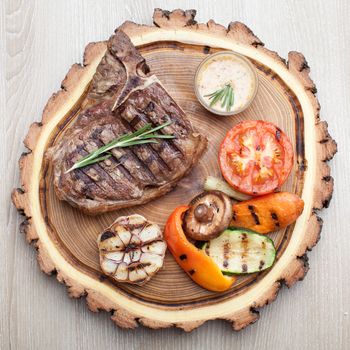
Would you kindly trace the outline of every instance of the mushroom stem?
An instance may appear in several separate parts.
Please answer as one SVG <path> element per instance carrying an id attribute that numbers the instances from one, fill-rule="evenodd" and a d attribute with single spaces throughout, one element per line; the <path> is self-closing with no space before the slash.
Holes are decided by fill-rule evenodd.
<path id="1" fill-rule="evenodd" d="M 207 223 L 212 221 L 214 216 L 214 214 L 213 209 L 205 204 L 199 204 L 195 209 L 194 211 L 194 215 L 196 219 L 200 222 L 202 222 Z"/>

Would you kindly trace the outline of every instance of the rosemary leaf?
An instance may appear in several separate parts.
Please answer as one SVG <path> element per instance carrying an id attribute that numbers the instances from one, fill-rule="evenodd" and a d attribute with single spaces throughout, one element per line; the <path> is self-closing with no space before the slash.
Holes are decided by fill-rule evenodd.
<path id="1" fill-rule="evenodd" d="M 100 162 L 109 158 L 113 155 L 112 154 L 108 154 L 103 156 L 102 156 L 94 159 L 90 161 L 88 165 L 90 165 L 95 163 Z"/>
<path id="2" fill-rule="evenodd" d="M 152 132 L 162 129 L 165 127 L 169 126 L 169 125 L 173 123 L 171 122 L 173 121 L 169 120 L 168 121 L 152 129 L 144 134 L 145 135 Z"/>
<path id="3" fill-rule="evenodd" d="M 213 98 L 210 104 L 210 107 L 214 106 L 217 102 L 221 100 L 221 98 L 225 92 L 225 89 L 221 89 L 223 90 L 220 90 L 217 94 L 212 97 Z"/>
<path id="4" fill-rule="evenodd" d="M 204 95 L 205 97 L 209 97 L 210 102 L 209 106 L 212 107 L 219 102 L 221 103 L 221 108 L 226 108 L 226 111 L 230 111 L 234 103 L 234 94 L 233 89 L 230 83 L 228 83 L 222 88 L 221 88 L 214 92 L 207 95 Z"/>
<path id="5" fill-rule="evenodd" d="M 86 156 L 83 157 L 78 161 L 69 169 L 64 173 L 69 173 L 70 171 L 103 161 L 112 156 L 108 151 L 114 148 L 120 147 L 120 148 L 133 146 L 136 145 L 149 144 L 153 144 L 158 143 L 157 139 L 172 139 L 176 136 L 165 134 L 159 134 L 155 132 L 168 126 L 172 123 L 169 119 L 168 121 L 152 129 L 152 124 L 149 123 L 134 132 L 125 134 L 113 140 L 109 143 L 97 149 Z"/>
<path id="6" fill-rule="evenodd" d="M 227 103 L 228 98 L 229 98 L 230 91 L 230 87 L 231 86 L 227 85 L 225 86 L 225 90 L 223 95 L 221 99 L 222 103 L 221 102 L 221 107 L 224 108 Z"/>
<path id="7" fill-rule="evenodd" d="M 136 145 L 149 144 L 157 144 L 158 142 L 158 141 L 151 139 L 153 140 L 141 140 L 136 142 L 136 141 L 128 143 L 123 144 L 117 147 L 121 148 L 128 147 Z"/>
<path id="8" fill-rule="evenodd" d="M 154 138 L 161 139 L 172 139 L 174 138 L 173 135 L 159 134 L 148 134 L 150 135 L 146 135 L 141 138 L 144 139 L 150 139 Z"/>
<path id="9" fill-rule="evenodd" d="M 230 86 L 229 89 L 226 100 L 226 111 L 230 111 L 231 107 L 231 96 L 233 92 L 233 90 Z"/>
<path id="10" fill-rule="evenodd" d="M 66 174 L 73 170 L 87 166 L 95 163 L 100 162 L 109 158 L 110 156 L 111 158 L 111 154 L 107 154 L 107 155 L 99 157 L 92 159 L 81 160 L 73 165 L 70 169 L 69 169 L 64 173 Z"/>
<path id="11" fill-rule="evenodd" d="M 222 88 L 218 90 L 213 92 L 214 93 L 212 93 L 205 95 L 204 96 L 204 97 L 208 97 L 211 98 L 224 90 L 226 88 Z"/>
<path id="12" fill-rule="evenodd" d="M 234 92 L 232 88 L 231 94 L 231 98 L 230 105 L 233 106 L 234 104 Z"/>
<path id="13" fill-rule="evenodd" d="M 161 134 L 157 134 L 154 136 L 158 139 L 173 139 L 174 137 L 173 135 L 169 135 L 163 134 L 165 135 Z"/>
<path id="14" fill-rule="evenodd" d="M 147 124 L 133 133 L 130 132 L 130 133 L 124 135 L 119 139 L 121 140 L 128 137 L 132 135 L 134 137 L 138 136 L 145 132 L 150 130 L 152 128 L 152 124 L 151 123 L 147 123 Z"/>

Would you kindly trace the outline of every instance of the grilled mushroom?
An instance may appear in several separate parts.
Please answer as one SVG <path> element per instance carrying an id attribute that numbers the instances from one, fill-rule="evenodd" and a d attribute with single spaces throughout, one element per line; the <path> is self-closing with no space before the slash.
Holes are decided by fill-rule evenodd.
<path id="1" fill-rule="evenodd" d="M 202 193 L 193 199 L 190 204 L 190 207 L 186 213 L 184 219 L 184 229 L 187 236 L 195 240 L 207 241 L 216 237 L 228 227 L 232 218 L 232 205 L 229 197 L 220 191 L 208 191 Z"/>
<path id="2" fill-rule="evenodd" d="M 163 239 L 162 232 L 159 226 L 148 221 L 141 215 L 134 214 L 134 215 L 120 217 L 98 237 L 97 241 L 100 254 L 100 264 L 102 269 L 105 274 L 110 276 L 119 282 L 124 282 L 141 285 L 150 280 L 157 272 L 162 267 L 166 249 L 166 244 Z"/>

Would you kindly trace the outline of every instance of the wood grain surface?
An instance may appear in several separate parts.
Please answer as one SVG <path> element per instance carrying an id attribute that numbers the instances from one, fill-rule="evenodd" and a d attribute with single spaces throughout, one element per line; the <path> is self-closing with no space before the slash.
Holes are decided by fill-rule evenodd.
<path id="1" fill-rule="evenodd" d="M 345 20 L 350 16 L 350 8 L 346 1 L 327 3 L 323 1 L 301 2 L 255 1 L 220 1 L 220 6 L 208 1 L 128 1 L 126 6 L 123 1 L 63 1 L 59 2 L 31 1 L 10 1 L 1 3 L 1 62 L 0 86 L 1 130 L 5 144 L 1 151 L 2 170 L 1 197 L 1 220 L 5 229 L 0 245 L 1 261 L 0 267 L 1 287 L 0 301 L 1 309 L 0 348 L 35 349 L 115 348 L 119 349 L 168 348 L 192 349 L 197 348 L 288 349 L 346 349 L 350 347 L 349 241 L 347 237 L 349 226 L 347 221 L 350 178 L 347 152 L 349 148 L 349 103 L 350 71 L 348 63 L 350 56 L 346 41 L 350 33 Z M 284 57 L 289 50 L 295 49 L 304 53 L 312 68 L 311 74 L 318 87 L 318 94 L 322 107 L 321 117 L 329 121 L 331 134 L 338 142 L 340 151 L 331 165 L 336 184 L 334 196 L 330 209 L 321 214 L 325 222 L 321 241 L 314 252 L 310 253 L 311 269 L 305 281 L 288 291 L 284 289 L 276 302 L 264 310 L 260 322 L 237 334 L 232 333 L 230 327 L 222 322 L 210 322 L 188 335 L 173 329 L 153 332 L 142 328 L 136 332 L 119 330 L 110 323 L 106 314 L 91 315 L 81 302 L 69 300 L 64 289 L 51 279 L 40 274 L 36 264 L 34 252 L 26 247 L 24 240 L 17 232 L 20 220 L 9 200 L 10 189 L 18 184 L 17 160 L 24 149 L 21 142 L 31 122 L 39 119 L 43 105 L 62 78 L 72 62 L 79 61 L 86 42 L 106 39 L 117 25 L 127 19 L 148 24 L 154 7 L 169 8 L 197 8 L 199 22 L 212 18 L 223 24 L 235 19 L 245 22 L 264 40 L 268 47 L 276 50 Z"/>

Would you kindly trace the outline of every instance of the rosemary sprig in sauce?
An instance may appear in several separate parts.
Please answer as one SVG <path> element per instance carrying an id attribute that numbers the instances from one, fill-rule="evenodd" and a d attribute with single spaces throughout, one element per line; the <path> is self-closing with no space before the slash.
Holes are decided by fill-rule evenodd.
<path id="1" fill-rule="evenodd" d="M 148 123 L 148 124 L 132 133 L 125 134 L 113 140 L 109 143 L 99 148 L 87 155 L 82 158 L 78 161 L 69 169 L 64 173 L 66 174 L 70 172 L 75 169 L 81 168 L 107 159 L 113 155 L 109 151 L 114 148 L 121 147 L 128 147 L 136 145 L 155 143 L 158 143 L 157 139 L 172 139 L 176 137 L 173 135 L 169 135 L 156 133 L 156 131 L 160 130 L 172 123 L 171 121 L 168 121 L 152 129 L 152 124 Z"/>
<path id="2" fill-rule="evenodd" d="M 216 103 L 221 102 L 221 106 L 222 108 L 226 107 L 226 111 L 229 112 L 231 109 L 234 103 L 234 94 L 233 89 L 230 83 L 226 83 L 225 86 L 208 95 L 205 95 L 205 97 L 209 97 L 209 100 L 211 100 L 210 105 L 208 106 L 213 107 Z"/>

